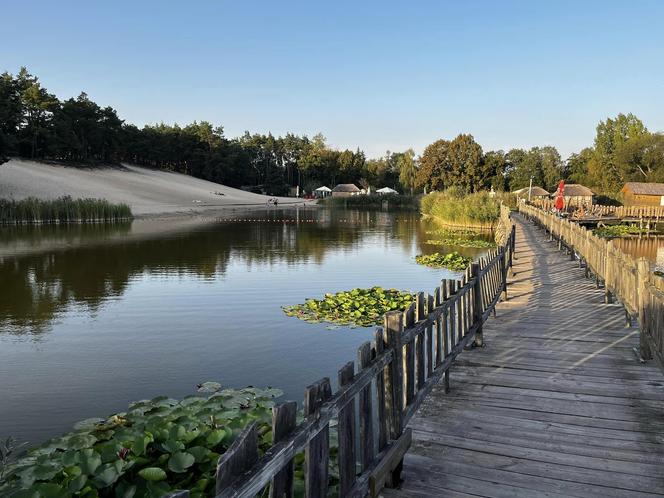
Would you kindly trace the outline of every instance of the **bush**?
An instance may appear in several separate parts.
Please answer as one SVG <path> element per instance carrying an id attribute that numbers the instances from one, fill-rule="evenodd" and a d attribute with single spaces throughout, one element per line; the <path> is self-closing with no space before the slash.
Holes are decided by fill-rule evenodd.
<path id="1" fill-rule="evenodd" d="M 426 215 L 431 216 L 445 223 L 453 225 L 490 228 L 494 226 L 500 215 L 500 203 L 497 199 L 490 196 L 488 192 L 479 192 L 467 195 L 456 189 L 449 189 L 443 192 L 436 192 L 424 196 L 421 201 L 421 212 Z"/>
<path id="2" fill-rule="evenodd" d="M 68 196 L 52 200 L 43 200 L 35 198 L 28 198 L 20 201 L 0 199 L 0 224 L 47 223 L 105 222 L 125 221 L 132 218 L 132 212 L 127 204 L 114 204 L 102 199 L 73 199 Z"/>

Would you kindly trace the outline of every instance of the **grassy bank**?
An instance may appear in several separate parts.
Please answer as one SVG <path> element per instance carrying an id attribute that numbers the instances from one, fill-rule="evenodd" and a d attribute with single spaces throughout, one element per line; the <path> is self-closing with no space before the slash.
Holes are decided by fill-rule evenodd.
<path id="1" fill-rule="evenodd" d="M 415 210 L 419 208 L 419 196 L 400 195 L 392 194 L 390 195 L 358 195 L 346 197 L 329 197 L 318 201 L 319 205 L 333 207 L 364 208 L 381 208 L 385 205 L 389 208 L 411 209 Z"/>
<path id="2" fill-rule="evenodd" d="M 114 204 L 102 199 L 74 199 L 67 196 L 52 200 L 42 200 L 34 198 L 28 198 L 20 201 L 0 199 L 0 224 L 62 223 L 99 222 L 114 222 L 132 219 L 132 212 L 127 204 Z"/>
<path id="3" fill-rule="evenodd" d="M 494 229 L 500 215 L 500 201 L 485 192 L 479 192 L 471 194 L 465 194 L 452 189 L 442 192 L 436 192 L 424 196 L 421 201 L 421 213 L 432 217 L 444 225 L 480 229 Z"/>

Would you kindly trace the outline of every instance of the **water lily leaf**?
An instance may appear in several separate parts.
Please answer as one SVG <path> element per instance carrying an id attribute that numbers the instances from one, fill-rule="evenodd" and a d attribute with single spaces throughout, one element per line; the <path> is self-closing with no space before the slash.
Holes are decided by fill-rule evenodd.
<path id="1" fill-rule="evenodd" d="M 86 475 L 80 475 L 70 481 L 68 485 L 68 490 L 73 493 L 80 491 L 84 487 L 87 482 L 88 478 Z"/>
<path id="2" fill-rule="evenodd" d="M 73 427 L 76 430 L 92 430 L 96 428 L 95 426 L 105 421 L 105 419 L 101 418 L 89 418 L 75 424 Z"/>
<path id="3" fill-rule="evenodd" d="M 217 382 L 213 382 L 209 381 L 203 383 L 198 386 L 198 392 L 205 393 L 213 393 L 219 391 L 221 388 L 221 384 Z"/>
<path id="4" fill-rule="evenodd" d="M 176 473 L 180 473 L 184 472 L 187 468 L 191 467 L 195 462 L 195 456 L 187 452 L 177 452 L 172 455 L 168 462 L 168 468 L 172 471 Z"/>
<path id="5" fill-rule="evenodd" d="M 78 462 L 83 474 L 93 475 L 97 469 L 102 463 L 101 456 L 92 449 L 86 449 L 79 453 L 77 458 Z"/>
<path id="6" fill-rule="evenodd" d="M 145 468 L 138 472 L 139 476 L 148 481 L 154 481 L 152 482 L 161 481 L 166 479 L 167 475 L 165 471 L 160 468 L 156 467 L 149 467 Z"/>
<path id="7" fill-rule="evenodd" d="M 107 487 L 116 482 L 120 475 L 116 465 L 110 463 L 104 465 L 99 468 L 95 474 L 95 481 L 103 485 L 103 487 Z"/>
<path id="8" fill-rule="evenodd" d="M 146 432 L 144 436 L 139 438 L 135 440 L 132 446 L 132 450 L 135 455 L 140 456 L 144 454 L 149 444 L 154 441 L 152 433 Z"/>
<path id="9" fill-rule="evenodd" d="M 171 439 L 161 444 L 161 445 L 164 450 L 165 451 L 169 453 L 174 453 L 178 451 L 183 450 L 185 446 L 181 441 L 173 440 Z"/>
<path id="10" fill-rule="evenodd" d="M 206 439 L 206 443 L 211 447 L 215 447 L 216 446 L 223 441 L 227 434 L 226 430 L 222 429 L 218 429 L 211 431 L 208 435 Z"/>
<path id="11" fill-rule="evenodd" d="M 70 495 L 68 491 L 61 486 L 57 484 L 53 483 L 41 483 L 34 487 L 38 490 L 40 498 L 68 498 Z"/>
<path id="12" fill-rule="evenodd" d="M 196 463 L 201 463 L 209 458 L 210 450 L 202 446 L 193 446 L 195 447 L 187 448 L 187 452 L 193 455 L 195 459 Z"/>
<path id="13" fill-rule="evenodd" d="M 71 437 L 68 442 L 67 447 L 70 449 L 74 449 L 78 450 L 86 448 L 91 448 L 97 440 L 97 438 L 91 435 L 87 434 L 78 434 Z"/>
<path id="14" fill-rule="evenodd" d="M 133 484 L 130 484 L 126 482 L 120 482 L 117 486 L 115 492 L 115 498 L 133 498 L 135 495 L 137 490 L 137 486 Z"/>

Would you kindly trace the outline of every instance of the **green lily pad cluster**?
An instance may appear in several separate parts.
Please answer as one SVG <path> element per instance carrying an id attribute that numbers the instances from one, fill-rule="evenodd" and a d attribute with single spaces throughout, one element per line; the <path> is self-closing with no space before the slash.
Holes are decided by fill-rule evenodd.
<path id="1" fill-rule="evenodd" d="M 131 404 L 126 412 L 116 414 L 106 419 L 90 419 L 76 424 L 73 432 L 51 440 L 28 453 L 7 468 L 0 484 L 0 495 L 4 498 L 47 498 L 74 497 L 153 498 L 175 489 L 189 489 L 192 497 L 202 497 L 214 494 L 214 476 L 218 459 L 244 427 L 255 420 L 259 423 L 260 447 L 263 452 L 272 445 L 271 410 L 274 398 L 283 394 L 277 389 L 246 388 L 239 390 L 218 390 L 209 397 L 191 396 L 179 401 L 164 396 Z M 202 391 L 213 390 L 217 383 L 202 384 Z"/>
<path id="2" fill-rule="evenodd" d="M 416 263 L 433 268 L 444 268 L 457 271 L 465 270 L 472 263 L 472 258 L 465 257 L 456 252 L 442 254 L 437 252 L 429 255 L 420 255 L 416 256 Z"/>
<path id="3" fill-rule="evenodd" d="M 616 238 L 643 234 L 647 233 L 647 230 L 636 225 L 617 224 L 619 225 L 609 225 L 596 228 L 593 230 L 593 234 L 603 238 Z"/>
<path id="4" fill-rule="evenodd" d="M 490 241 L 482 238 L 482 234 L 475 231 L 460 229 L 456 230 L 446 229 L 438 229 L 440 230 L 426 231 L 427 235 L 435 236 L 435 238 L 427 240 L 426 243 L 432 245 L 439 245 L 478 248 L 488 248 L 495 247 L 495 242 Z"/>
<path id="5" fill-rule="evenodd" d="M 344 291 L 334 294 L 326 293 L 323 299 L 307 299 L 304 304 L 285 307 L 283 309 L 288 316 L 293 316 L 312 323 L 329 322 L 342 325 L 354 325 L 368 327 L 382 323 L 384 314 L 390 311 L 407 309 L 416 298 L 414 294 L 394 289 L 384 289 L 380 287 L 373 287 L 369 289 L 361 289 L 357 288 L 350 291 Z"/>

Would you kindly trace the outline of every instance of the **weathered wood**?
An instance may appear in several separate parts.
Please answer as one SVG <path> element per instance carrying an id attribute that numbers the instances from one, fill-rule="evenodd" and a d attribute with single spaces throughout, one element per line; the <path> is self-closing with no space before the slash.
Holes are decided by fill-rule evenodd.
<path id="1" fill-rule="evenodd" d="M 388 410 L 386 409 L 384 376 L 385 372 L 383 368 L 375 378 L 376 390 L 377 394 L 376 398 L 378 417 L 378 452 L 382 451 L 387 444 L 389 432 Z M 376 329 L 372 343 L 372 362 L 383 353 L 384 347 L 383 328 Z"/>
<path id="2" fill-rule="evenodd" d="M 393 473 L 402 462 L 405 454 L 410 446 L 412 441 L 412 430 L 407 428 L 397 441 L 392 446 L 375 470 L 370 475 L 369 481 L 370 497 L 376 497 L 381 490 L 386 484 L 393 488 L 399 483 L 392 481 Z"/>
<path id="3" fill-rule="evenodd" d="M 258 424 L 255 422 L 245 428 L 237 437 L 226 452 L 219 457 L 216 472 L 216 494 L 219 494 L 234 481 L 244 473 L 250 469 L 258 459 Z"/>
<path id="4" fill-rule="evenodd" d="M 355 432 L 355 400 L 351 398 L 345 406 L 340 409 L 338 421 L 338 451 L 339 481 L 339 497 L 346 497 L 353 486 L 356 478 Z M 343 387 L 352 383 L 354 376 L 354 362 L 348 362 L 338 373 L 339 386 Z"/>
<path id="5" fill-rule="evenodd" d="M 372 399 L 371 384 L 364 388 L 359 395 L 358 411 L 359 415 L 359 427 L 360 455 L 361 467 L 363 471 L 370 467 L 375 455 L 374 446 Z M 360 371 L 369 367 L 371 360 L 371 344 L 367 342 L 358 347 L 358 366 Z"/>
<path id="6" fill-rule="evenodd" d="M 481 281 L 479 273 L 479 266 L 477 263 L 473 263 L 471 267 L 471 275 L 473 276 L 475 283 L 474 295 L 473 318 L 473 324 L 477 325 L 475 333 L 474 345 L 477 347 L 483 347 L 483 312 L 481 292 Z"/>
<path id="7" fill-rule="evenodd" d="M 415 388 L 415 342 L 417 335 L 411 338 L 413 339 L 406 340 L 402 337 L 405 352 L 404 357 L 404 368 L 403 366 L 405 381 L 405 406 L 411 403 L 414 396 Z M 404 313 L 404 324 L 406 329 L 410 329 L 415 324 L 416 308 L 416 303 L 414 302 L 408 307 Z"/>
<path id="8" fill-rule="evenodd" d="M 434 355 L 433 342 L 434 328 L 438 325 L 432 324 L 427 327 L 426 332 L 426 346 L 425 344 L 426 352 L 426 378 L 430 377 L 433 371 L 433 361 Z M 431 294 L 427 294 L 426 302 L 427 306 L 427 312 L 431 312 L 435 308 L 435 304 L 434 298 Z"/>
<path id="9" fill-rule="evenodd" d="M 404 402 L 403 391 L 403 350 L 401 339 L 403 328 L 403 314 L 397 311 L 386 313 L 384 320 L 384 329 L 383 329 L 385 348 L 392 352 L 392 360 L 389 366 L 385 370 L 384 382 L 385 392 L 385 405 L 389 423 L 389 437 L 392 439 L 398 439 L 402 432 L 402 418 Z"/>
<path id="10" fill-rule="evenodd" d="M 329 468 L 329 428 L 327 424 L 318 434 L 309 441 L 305 448 L 305 493 L 308 498 L 321 498 L 327 495 Z M 304 417 L 315 417 L 320 406 L 331 397 L 331 389 L 329 379 L 325 378 L 305 388 L 304 407 Z"/>
<path id="11" fill-rule="evenodd" d="M 287 402 L 274 406 L 272 412 L 272 426 L 273 442 L 276 443 L 284 439 L 294 430 L 296 425 L 297 402 Z M 293 496 L 293 480 L 294 476 L 293 461 L 291 460 L 275 476 L 272 481 L 270 488 L 270 498 L 288 498 Z"/>

